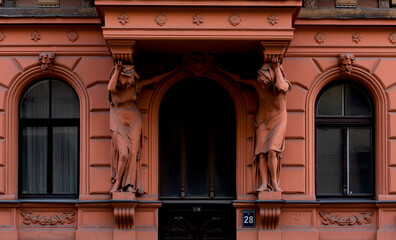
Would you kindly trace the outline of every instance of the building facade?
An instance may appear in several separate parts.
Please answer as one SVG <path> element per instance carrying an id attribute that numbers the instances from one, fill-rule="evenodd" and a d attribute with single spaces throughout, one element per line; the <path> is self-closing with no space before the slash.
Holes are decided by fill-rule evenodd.
<path id="1" fill-rule="evenodd" d="M 172 1 L 150 0 L 1 0 L 0 12 L 0 239 L 291 239 L 394 239 L 396 235 L 396 79 L 393 71 L 396 66 L 396 2 L 392 0 L 236 0 L 200 1 L 176 0 Z M 135 89 L 137 106 L 141 117 L 141 143 L 136 165 L 140 191 L 136 193 L 118 191 L 110 192 L 114 182 L 114 141 L 110 124 L 109 81 L 118 64 L 132 66 L 134 77 L 144 87 Z M 284 149 L 279 159 L 281 191 L 268 190 L 257 193 L 257 160 L 255 153 L 258 103 L 277 109 L 278 96 L 271 100 L 247 83 L 256 82 L 261 70 L 275 69 L 276 64 L 283 70 L 281 75 L 290 82 L 291 91 L 285 91 L 287 116 Z"/>

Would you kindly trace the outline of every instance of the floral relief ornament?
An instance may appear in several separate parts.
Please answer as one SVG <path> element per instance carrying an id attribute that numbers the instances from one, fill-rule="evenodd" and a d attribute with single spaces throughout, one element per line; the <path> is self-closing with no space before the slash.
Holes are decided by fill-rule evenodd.
<path id="1" fill-rule="evenodd" d="M 203 23 L 204 21 L 203 22 L 203 17 L 199 14 L 197 14 L 193 16 L 193 23 L 197 25 L 199 25 Z"/>
<path id="2" fill-rule="evenodd" d="M 69 40 L 69 41 L 73 42 L 77 41 L 77 40 L 79 37 L 78 33 L 74 31 L 70 31 L 67 35 L 67 36 Z"/>
<path id="3" fill-rule="evenodd" d="M 231 25 L 236 26 L 240 24 L 241 20 L 240 16 L 238 14 L 234 14 L 230 16 L 228 20 Z"/>
<path id="4" fill-rule="evenodd" d="M 324 43 L 326 38 L 326 35 L 323 33 L 320 32 L 316 34 L 314 38 L 317 43 L 320 44 Z"/>
<path id="5" fill-rule="evenodd" d="M 352 41 L 353 41 L 357 44 L 361 41 L 362 37 L 362 35 L 358 33 L 356 33 L 352 35 Z"/>
<path id="6" fill-rule="evenodd" d="M 30 211 L 26 212 L 21 211 L 20 213 L 23 217 L 23 223 L 27 225 L 34 224 L 39 224 L 43 226 L 49 225 L 64 224 L 69 224 L 74 222 L 75 220 L 75 213 L 73 212 L 63 212 L 63 214 L 56 214 L 52 216 L 43 216 L 39 214 L 34 214 Z"/>
<path id="7" fill-rule="evenodd" d="M 127 15 L 123 14 L 118 17 L 119 23 L 122 23 L 120 24 L 125 25 L 127 22 L 128 24 L 129 18 Z"/>
<path id="8" fill-rule="evenodd" d="M 32 32 L 31 35 L 31 40 L 35 41 L 36 42 L 41 39 L 40 33 L 36 31 L 34 32 Z"/>
<path id="9" fill-rule="evenodd" d="M 362 212 L 361 215 L 354 215 L 346 217 L 344 216 L 340 216 L 336 214 L 335 215 L 331 215 L 331 213 L 327 212 L 319 212 L 319 214 L 322 218 L 322 224 L 327 225 L 332 225 L 336 224 L 340 226 L 351 226 L 357 224 L 361 225 L 364 224 L 369 224 L 372 222 L 372 218 L 373 212 Z"/>
<path id="10" fill-rule="evenodd" d="M 0 32 L 0 42 L 4 40 L 6 36 L 4 32 Z"/>
<path id="11" fill-rule="evenodd" d="M 272 25 L 274 25 L 278 23 L 279 21 L 278 22 L 278 17 L 274 15 L 270 15 L 272 16 L 268 16 L 268 22 Z"/>
<path id="12" fill-rule="evenodd" d="M 391 44 L 392 43 L 394 46 L 396 43 L 396 33 L 391 33 L 388 38 Z"/>
<path id="13" fill-rule="evenodd" d="M 164 14 L 160 13 L 155 17 L 155 21 L 159 26 L 163 26 L 167 21 L 167 18 Z"/>

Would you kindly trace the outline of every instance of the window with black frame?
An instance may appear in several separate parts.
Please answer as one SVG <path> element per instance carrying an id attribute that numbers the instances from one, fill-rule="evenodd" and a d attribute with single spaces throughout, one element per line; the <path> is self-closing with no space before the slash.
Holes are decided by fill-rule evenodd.
<path id="1" fill-rule="evenodd" d="M 50 197 L 61 198 L 72 198 L 78 196 L 79 157 L 79 117 L 80 113 L 78 97 L 72 87 L 62 81 L 53 79 L 37 81 L 28 88 L 21 97 L 19 108 L 19 198 L 46 198 Z"/>
<path id="2" fill-rule="evenodd" d="M 316 125 L 316 195 L 319 197 L 360 198 L 358 197 L 369 198 L 374 196 L 374 184 L 375 180 L 374 175 L 374 150 L 375 144 L 374 140 L 375 116 L 373 101 L 367 90 L 361 86 L 351 81 L 338 81 L 325 87 L 318 96 L 316 103 L 315 121 Z"/>

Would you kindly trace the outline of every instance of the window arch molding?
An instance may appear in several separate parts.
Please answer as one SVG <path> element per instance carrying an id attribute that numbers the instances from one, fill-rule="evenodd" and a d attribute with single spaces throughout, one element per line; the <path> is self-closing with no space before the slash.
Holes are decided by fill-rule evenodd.
<path id="1" fill-rule="evenodd" d="M 79 196 L 88 194 L 87 180 L 86 179 L 88 175 L 88 163 L 87 165 L 89 151 L 88 147 L 89 135 L 89 96 L 83 83 L 71 70 L 55 64 L 53 73 L 47 73 L 43 74 L 39 66 L 35 66 L 24 70 L 20 75 L 11 82 L 6 99 L 6 126 L 10 126 L 6 128 L 6 160 L 5 164 L 6 168 L 6 187 L 5 194 L 7 199 L 17 199 L 18 197 L 18 150 L 19 146 L 18 141 L 18 134 L 19 128 L 18 119 L 19 104 L 22 96 L 29 87 L 36 82 L 45 79 L 57 79 L 63 81 L 72 87 L 76 93 L 79 100 L 80 108 L 80 131 L 79 135 L 80 139 L 79 166 L 80 170 L 79 175 Z"/>
<path id="2" fill-rule="evenodd" d="M 335 66 L 323 72 L 318 78 L 314 80 L 308 91 L 306 101 L 306 142 L 307 162 L 306 175 L 308 186 L 307 194 L 314 198 L 315 198 L 315 112 L 316 100 L 322 89 L 332 82 L 339 80 L 346 80 L 355 82 L 365 88 L 371 95 L 375 108 L 375 138 L 375 154 L 374 158 L 375 164 L 375 196 L 378 200 L 383 195 L 387 193 L 388 185 L 388 162 L 387 160 L 389 155 L 388 150 L 388 121 L 387 114 L 388 104 L 388 99 L 381 80 L 359 65 L 354 65 L 352 73 L 348 75 L 341 75 L 338 66 Z"/>

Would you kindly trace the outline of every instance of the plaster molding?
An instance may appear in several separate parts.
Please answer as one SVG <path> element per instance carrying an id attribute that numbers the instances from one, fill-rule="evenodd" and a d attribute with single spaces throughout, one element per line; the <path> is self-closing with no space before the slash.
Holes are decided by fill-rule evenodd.
<path id="1" fill-rule="evenodd" d="M 197 14 L 192 17 L 193 19 L 193 21 L 192 22 L 197 25 L 199 26 L 200 24 L 204 23 L 203 16 L 199 15 L 201 14 Z"/>
<path id="2" fill-rule="evenodd" d="M 329 212 L 319 212 L 319 217 L 320 215 L 322 219 L 321 223 L 324 225 L 331 225 L 348 226 L 352 226 L 356 224 L 360 225 L 369 224 L 373 221 L 372 217 L 374 214 L 374 212 L 363 212 L 359 214 L 361 215 L 354 214 L 351 216 L 345 217 L 347 216 L 341 216 L 337 214 L 333 214 Z"/>
<path id="3" fill-rule="evenodd" d="M 1 42 L 6 38 L 6 34 L 4 32 L 0 32 L 0 42 Z"/>
<path id="4" fill-rule="evenodd" d="M 78 40 L 79 36 L 79 34 L 75 31 L 71 31 L 67 34 L 67 38 L 68 38 L 70 42 L 74 42 Z"/>
<path id="5" fill-rule="evenodd" d="M 389 42 L 393 44 L 394 46 L 396 43 L 396 33 L 391 33 L 388 38 Z"/>
<path id="6" fill-rule="evenodd" d="M 160 13 L 154 18 L 156 19 L 154 19 L 157 25 L 161 26 L 165 25 L 167 21 L 167 17 L 164 14 Z"/>
<path id="7" fill-rule="evenodd" d="M 316 42 L 316 43 L 321 44 L 325 42 L 326 38 L 326 34 L 322 33 L 323 32 L 318 32 L 314 37 L 314 38 Z"/>
<path id="8" fill-rule="evenodd" d="M 352 41 L 356 43 L 357 45 L 362 39 L 362 34 L 356 33 L 355 32 L 352 36 Z"/>
<path id="9" fill-rule="evenodd" d="M 41 36 L 39 32 L 37 31 L 35 31 L 31 33 L 31 40 L 35 41 L 36 42 L 41 39 Z"/>
<path id="10" fill-rule="evenodd" d="M 277 16 L 273 14 L 267 17 L 268 21 L 268 23 L 269 23 L 273 26 L 276 24 L 278 24 L 279 20 L 278 16 Z"/>
<path id="11" fill-rule="evenodd" d="M 126 14 L 122 14 L 118 16 L 118 22 L 123 25 L 124 25 L 129 22 L 129 18 Z"/>
<path id="12" fill-rule="evenodd" d="M 133 57 L 135 50 L 136 46 L 136 42 L 135 41 L 127 40 L 107 40 L 113 59 L 114 62 L 122 61 L 124 65 L 125 64 L 133 64 Z"/>
<path id="13" fill-rule="evenodd" d="M 240 24 L 242 20 L 241 19 L 239 15 L 237 14 L 232 14 L 228 19 L 229 23 L 233 26 L 236 26 Z"/>

